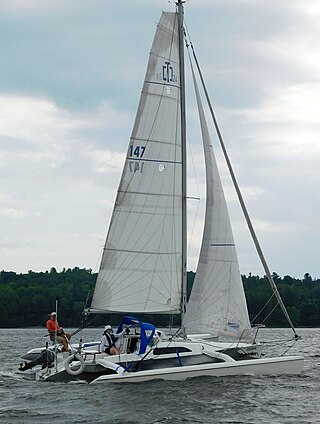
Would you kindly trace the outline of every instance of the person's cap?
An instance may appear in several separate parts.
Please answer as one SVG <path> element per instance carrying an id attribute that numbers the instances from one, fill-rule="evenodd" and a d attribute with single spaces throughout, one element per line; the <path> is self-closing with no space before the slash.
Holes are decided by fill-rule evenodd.
<path id="1" fill-rule="evenodd" d="M 104 329 L 105 331 L 110 329 L 111 331 L 112 329 L 111 325 L 106 325 Z"/>
<path id="2" fill-rule="evenodd" d="M 53 312 L 49 315 L 52 316 L 56 316 L 57 315 L 56 312 Z"/>

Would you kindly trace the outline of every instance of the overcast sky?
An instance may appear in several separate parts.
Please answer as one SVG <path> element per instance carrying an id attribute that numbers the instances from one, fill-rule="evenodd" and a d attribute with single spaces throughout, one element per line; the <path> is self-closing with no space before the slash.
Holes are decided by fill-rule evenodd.
<path id="1" fill-rule="evenodd" d="M 0 269 L 18 272 L 41 271 L 79 266 L 97 270 L 140 94 L 149 51 L 161 10 L 175 10 L 174 3 L 163 0 L 49 0 L 1 0 L 0 9 Z M 271 269 L 282 276 L 287 274 L 301 278 L 307 271 L 314 277 L 320 277 L 320 193 L 320 128 L 320 4 L 318 0 L 189 0 L 185 6 L 186 22 L 200 62 L 230 156 L 252 219 Z M 215 138 L 213 137 L 229 204 L 242 273 L 263 274 L 243 220 Z M 196 270 L 196 243 L 201 240 L 200 222 L 193 223 L 195 201 L 191 201 L 189 228 L 195 228 L 190 244 L 190 269 Z M 200 177 L 203 167 L 195 134 L 194 118 L 188 129 L 189 141 L 195 151 L 191 161 Z M 195 182 L 191 171 L 189 195 L 196 196 L 205 189 L 202 181 Z M 188 115 L 194 117 L 194 106 L 189 106 Z"/>

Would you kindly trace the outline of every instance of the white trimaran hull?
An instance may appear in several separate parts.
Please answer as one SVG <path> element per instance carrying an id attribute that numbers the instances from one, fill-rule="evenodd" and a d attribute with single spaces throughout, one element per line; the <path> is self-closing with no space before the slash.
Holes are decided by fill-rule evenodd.
<path id="1" fill-rule="evenodd" d="M 152 370 L 140 371 L 136 373 L 125 373 L 121 374 L 105 375 L 97 378 L 92 383 L 126 383 L 131 382 L 135 383 L 159 379 L 164 380 L 185 380 L 190 378 L 203 377 L 218 377 L 244 375 L 268 375 L 299 374 L 303 367 L 303 357 L 299 356 L 290 356 L 292 357 L 268 358 L 238 361 L 212 364 L 204 364 L 186 367 L 181 367 L 169 368 L 158 370 Z"/>
<path id="2" fill-rule="evenodd" d="M 210 342 L 202 340 L 177 339 L 173 341 L 161 341 L 145 355 L 140 355 L 136 353 L 110 356 L 92 349 L 86 349 L 82 351 L 82 357 L 85 358 L 84 367 L 81 373 L 76 373 L 80 363 L 75 360 L 72 365 L 67 367 L 66 361 L 70 358 L 66 353 L 59 353 L 57 357 L 57 363 L 51 368 L 39 370 L 36 375 L 37 380 L 48 381 L 69 381 L 73 379 L 80 379 L 99 383 L 118 382 L 137 382 L 161 379 L 166 380 L 184 380 L 190 378 L 209 376 L 220 376 L 249 374 L 254 375 L 299 374 L 303 365 L 303 358 L 298 356 L 274 358 L 260 358 L 261 344 L 252 345 L 243 343 L 226 343 Z M 135 370 L 134 364 L 138 364 L 139 369 Z M 176 350 L 180 352 L 177 356 Z M 160 353 L 162 348 L 163 354 Z"/>

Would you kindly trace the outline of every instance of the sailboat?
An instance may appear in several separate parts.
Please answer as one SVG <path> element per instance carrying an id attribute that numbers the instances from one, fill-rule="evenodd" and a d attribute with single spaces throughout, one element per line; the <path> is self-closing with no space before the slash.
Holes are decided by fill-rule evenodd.
<path id="1" fill-rule="evenodd" d="M 92 383 L 123 382 L 137 382 L 158 379 L 184 379 L 203 376 L 290 374 L 300 373 L 303 366 L 303 356 L 262 357 L 260 345 L 251 334 L 251 326 L 226 202 L 211 142 L 195 70 L 199 72 L 200 78 L 227 162 L 255 244 L 268 276 L 272 279 L 243 201 L 213 111 L 193 47 L 190 57 L 194 56 L 192 74 L 201 128 L 206 170 L 206 205 L 204 229 L 199 261 L 191 294 L 187 303 L 187 181 L 185 69 L 184 52 L 185 37 L 184 24 L 184 0 L 176 0 L 176 12 L 162 12 L 151 50 L 137 113 L 127 152 L 123 171 L 105 244 L 91 306 L 86 310 L 86 314 L 121 313 L 125 314 L 117 332 L 127 331 L 121 339 L 120 355 L 109 355 L 80 345 L 75 354 L 57 354 L 55 366 L 37 371 L 38 380 L 57 380 L 67 375 L 82 378 L 89 375 Z M 137 314 L 181 314 L 181 329 L 176 334 L 167 336 L 152 325 L 133 317 Z M 272 288 L 294 331 L 294 339 L 298 338 L 275 285 L 271 280 Z M 223 342 L 215 338 L 222 336 L 233 338 Z"/>

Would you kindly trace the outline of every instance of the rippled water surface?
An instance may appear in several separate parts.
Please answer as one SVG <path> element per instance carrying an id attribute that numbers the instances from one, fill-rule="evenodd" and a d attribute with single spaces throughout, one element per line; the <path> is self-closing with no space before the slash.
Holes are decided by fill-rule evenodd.
<path id="1" fill-rule="evenodd" d="M 34 347 L 45 345 L 45 331 L 41 329 L 0 329 L 1 356 L 0 371 L 0 423 L 89 423 L 140 423 L 164 423 L 168 424 L 193 423 L 320 423 L 320 353 L 319 349 L 320 329 L 302 329 L 298 331 L 303 337 L 289 353 L 305 355 L 304 371 L 298 376 L 282 376 L 260 377 L 248 376 L 192 379 L 182 382 L 171 382 L 157 381 L 144 383 L 93 385 L 81 382 L 61 383 L 35 382 L 31 374 L 21 373 L 17 370 L 21 354 Z M 264 340 L 269 338 L 273 340 L 290 335 L 289 330 L 279 330 L 263 329 L 260 336 Z M 85 340 L 99 339 L 102 329 L 89 329 L 83 335 Z"/>

